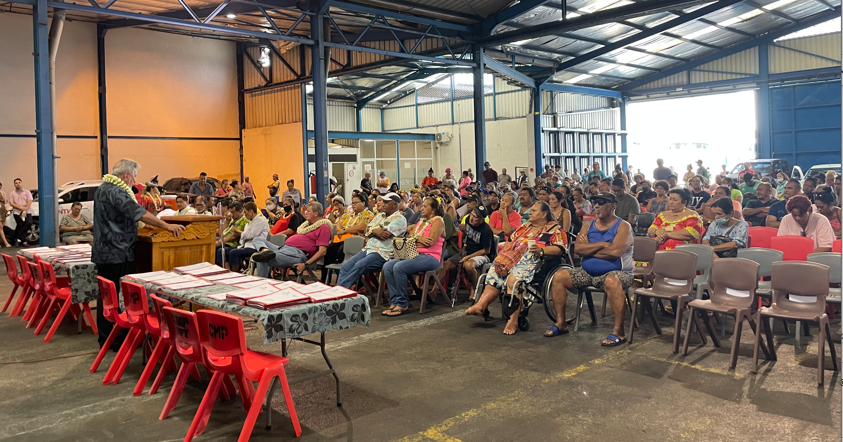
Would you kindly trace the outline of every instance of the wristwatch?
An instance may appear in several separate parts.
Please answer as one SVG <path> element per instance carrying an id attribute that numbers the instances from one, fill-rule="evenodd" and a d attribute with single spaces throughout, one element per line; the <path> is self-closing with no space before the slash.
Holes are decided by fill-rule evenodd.
<path id="1" fill-rule="evenodd" d="M 542 259 L 544 255 L 544 249 L 542 248 L 540 248 L 539 254 Z"/>

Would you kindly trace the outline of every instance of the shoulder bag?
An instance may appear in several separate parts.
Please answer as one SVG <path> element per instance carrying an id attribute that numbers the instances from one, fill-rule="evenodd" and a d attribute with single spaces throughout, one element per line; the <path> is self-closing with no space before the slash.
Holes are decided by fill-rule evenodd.
<path id="1" fill-rule="evenodd" d="M 727 236 L 737 227 L 737 223 L 736 225 L 732 227 L 722 235 L 713 236 L 709 238 L 709 243 L 711 246 L 715 246 L 724 244 L 735 241 L 731 237 Z M 725 258 L 737 257 L 737 248 L 719 252 L 715 252 L 718 257 Z"/>

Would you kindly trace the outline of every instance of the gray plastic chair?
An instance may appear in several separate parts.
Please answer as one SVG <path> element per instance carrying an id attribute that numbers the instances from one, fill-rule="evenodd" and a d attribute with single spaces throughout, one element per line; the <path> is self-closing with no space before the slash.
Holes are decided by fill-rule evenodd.
<path id="1" fill-rule="evenodd" d="M 825 252 L 827 253 L 812 253 L 807 256 L 807 261 L 823 264 L 829 267 L 829 285 L 840 285 L 843 278 L 841 274 L 843 271 L 843 266 L 841 263 L 841 253 Z M 828 296 L 826 300 L 827 303 L 832 303 L 841 304 L 841 287 L 830 287 Z"/>
<path id="2" fill-rule="evenodd" d="M 655 220 L 656 214 L 647 212 L 643 212 L 638 214 L 636 218 L 634 232 L 634 236 L 647 236 L 647 232 L 649 228 Z"/>
<path id="3" fill-rule="evenodd" d="M 702 292 L 709 289 L 709 282 L 714 253 L 712 247 L 698 244 L 684 244 L 676 247 L 676 250 L 686 251 L 697 255 L 696 271 L 702 273 L 697 275 L 694 280 L 695 299 L 702 299 Z"/>
<path id="4" fill-rule="evenodd" d="M 772 293 L 770 277 L 772 276 L 772 266 L 774 262 L 783 261 L 783 254 L 781 251 L 765 248 L 755 247 L 757 248 L 744 248 L 738 250 L 738 257 L 748 259 L 759 264 L 759 277 L 768 278 L 768 281 L 759 281 L 758 288 L 756 293 L 760 296 L 770 297 Z"/>
<path id="5" fill-rule="evenodd" d="M 365 238 L 358 236 L 354 236 L 346 239 L 343 244 L 344 262 L 350 259 L 364 249 L 365 243 Z M 338 276 L 343 263 L 337 263 L 324 266 L 323 271 L 327 272 L 326 280 L 330 284 L 334 271 Z"/>
<path id="6" fill-rule="evenodd" d="M 270 235 L 269 238 L 269 242 L 274 245 L 278 247 L 282 247 L 285 245 L 287 236 L 285 236 L 287 235 L 282 233 L 280 234 Z"/>

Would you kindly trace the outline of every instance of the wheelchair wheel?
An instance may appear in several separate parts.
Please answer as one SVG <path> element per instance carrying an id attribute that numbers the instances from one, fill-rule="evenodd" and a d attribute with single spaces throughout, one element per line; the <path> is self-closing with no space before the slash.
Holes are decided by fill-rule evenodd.
<path id="1" fill-rule="evenodd" d="M 557 271 L 563 269 L 571 269 L 572 267 L 567 264 L 563 264 L 554 268 L 547 276 L 542 287 L 542 295 L 544 308 L 548 318 L 554 323 L 557 321 L 555 308 L 552 297 L 551 289 L 554 276 Z"/>
<path id="2" fill-rule="evenodd" d="M 528 317 L 526 316 L 519 316 L 518 321 L 518 329 L 525 332 L 530 330 L 530 321 Z"/>

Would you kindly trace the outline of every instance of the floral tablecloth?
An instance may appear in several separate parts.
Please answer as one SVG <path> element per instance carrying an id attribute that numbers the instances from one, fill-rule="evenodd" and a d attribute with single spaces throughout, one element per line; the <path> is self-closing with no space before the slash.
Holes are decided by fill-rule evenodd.
<path id="1" fill-rule="evenodd" d="M 228 311 L 256 319 L 264 326 L 264 343 L 266 344 L 284 339 L 291 339 L 315 333 L 351 328 L 360 325 L 370 326 L 371 313 L 368 298 L 361 295 L 354 297 L 327 302 L 304 304 L 272 310 L 263 310 L 214 300 L 204 296 L 238 290 L 235 286 L 219 285 L 175 291 L 153 283 L 131 280 L 144 286 L 150 292 L 170 298 L 184 300 L 218 310 Z"/>
<path id="2" fill-rule="evenodd" d="M 72 303 L 74 304 L 92 301 L 100 297 L 97 276 L 97 268 L 95 264 L 91 262 L 74 263 L 70 264 L 62 263 L 56 261 L 50 257 L 45 257 L 41 260 L 52 264 L 57 276 L 67 275 L 71 278 L 70 283 Z M 31 261 L 34 259 L 34 255 L 27 250 L 23 249 L 16 252 Z"/>

